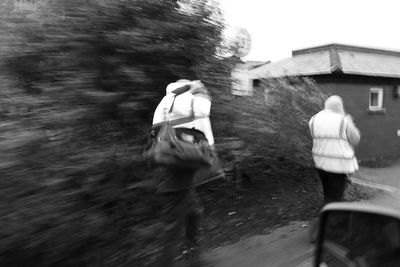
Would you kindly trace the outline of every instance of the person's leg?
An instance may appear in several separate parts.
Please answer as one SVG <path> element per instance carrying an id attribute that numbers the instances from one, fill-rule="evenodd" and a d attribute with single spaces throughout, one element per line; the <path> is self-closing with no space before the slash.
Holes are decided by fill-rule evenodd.
<path id="1" fill-rule="evenodd" d="M 342 201 L 346 185 L 347 178 L 345 174 L 340 174 L 332 173 L 317 169 L 323 189 L 324 201 L 324 205 L 333 202 Z M 310 242 L 315 242 L 318 232 L 318 227 L 319 221 L 318 217 L 313 219 L 311 223 L 310 236 Z"/>
<path id="2" fill-rule="evenodd" d="M 317 168 L 319 176 L 322 185 L 324 201 L 324 205 L 327 204 L 329 191 L 330 191 L 330 177 L 328 172 L 318 169 Z"/>
<path id="3" fill-rule="evenodd" d="M 185 190 L 186 191 L 182 191 L 167 193 L 163 194 L 163 199 L 165 207 L 163 213 L 164 227 L 164 231 L 162 239 L 162 249 L 160 257 L 157 261 L 156 266 L 163 266 L 168 267 L 173 266 L 173 259 L 177 254 L 179 241 L 181 236 L 182 228 L 184 227 L 188 206 L 188 199 L 189 191 Z"/>
<path id="4" fill-rule="evenodd" d="M 190 247 L 199 245 L 198 244 L 198 238 L 199 226 L 203 213 L 203 205 L 202 207 L 201 201 L 197 193 L 194 187 L 190 192 L 188 199 L 188 213 L 187 213 L 185 221 L 186 237 L 188 241 L 188 244 Z"/>
<path id="5" fill-rule="evenodd" d="M 319 220 L 318 214 L 317 217 L 311 220 L 310 224 L 309 239 L 311 243 L 314 243 L 316 240 L 318 234 L 319 228 L 318 230 Z M 322 170 L 318 169 L 317 168 L 318 173 L 322 186 L 324 198 L 324 204 L 325 202 L 325 195 L 326 189 L 325 189 L 327 185 L 326 184 L 326 172 Z M 318 208 L 322 208 L 322 205 L 321 207 Z"/>
<path id="6" fill-rule="evenodd" d="M 336 202 L 343 201 L 344 192 L 346 187 L 346 174 L 342 174 L 325 172 L 324 179 L 323 183 L 325 184 L 324 188 L 324 192 L 325 204 Z"/>
<path id="7" fill-rule="evenodd" d="M 335 178 L 335 182 L 334 185 L 335 191 L 332 195 L 333 197 L 333 201 L 344 201 L 344 195 L 348 181 L 348 179 L 347 174 L 333 174 Z"/>

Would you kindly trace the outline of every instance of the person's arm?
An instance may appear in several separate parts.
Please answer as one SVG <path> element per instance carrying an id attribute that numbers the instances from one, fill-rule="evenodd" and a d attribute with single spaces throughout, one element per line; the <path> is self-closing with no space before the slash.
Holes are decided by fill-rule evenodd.
<path id="1" fill-rule="evenodd" d="M 354 147 L 358 145 L 360 141 L 360 132 L 356 126 L 355 125 L 351 117 L 351 116 L 348 115 L 346 118 L 347 121 L 346 126 L 346 132 L 347 138 L 350 144 Z"/>
<path id="2" fill-rule="evenodd" d="M 195 117 L 198 117 L 195 120 L 196 129 L 202 131 L 205 135 L 208 141 L 211 146 L 214 145 L 214 138 L 212 130 L 211 123 L 209 118 L 211 109 L 211 101 L 209 98 L 205 97 L 201 94 L 195 94 L 195 97 L 193 101 L 193 112 Z"/>
<path id="3" fill-rule="evenodd" d="M 165 104 L 167 100 L 167 97 L 164 97 L 158 105 L 154 113 L 153 117 L 153 121 L 152 123 L 153 125 L 159 123 L 163 122 L 165 119 Z"/>
<path id="4" fill-rule="evenodd" d="M 207 117 L 210 115 L 211 105 L 211 101 L 208 99 L 198 95 L 195 95 L 195 97 L 193 101 L 193 112 L 195 117 Z"/>

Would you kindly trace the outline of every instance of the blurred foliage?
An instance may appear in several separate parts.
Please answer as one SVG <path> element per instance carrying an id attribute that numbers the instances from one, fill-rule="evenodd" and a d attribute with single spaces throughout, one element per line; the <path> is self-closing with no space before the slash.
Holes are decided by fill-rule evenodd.
<path id="1" fill-rule="evenodd" d="M 151 174 L 142 161 L 141 150 L 155 107 L 163 95 L 167 84 L 180 78 L 201 79 L 211 91 L 213 97 L 212 120 L 217 147 L 224 162 L 262 159 L 262 164 L 274 164 L 282 157 L 306 167 L 310 158 L 310 142 L 307 125 L 308 120 L 321 106 L 323 97 L 314 83 L 308 79 L 292 78 L 263 81 L 261 89 L 256 91 L 252 97 L 237 97 L 230 94 L 230 73 L 238 59 L 222 59 L 214 56 L 222 38 L 223 22 L 218 6 L 211 1 L 170 0 L 166 1 L 152 0 L 39 0 L 36 12 L 15 11 L 12 0 L 0 2 L 0 30 L 1 34 L 0 67 L 0 217 L 0 266 L 135 266 L 148 265 L 156 254 L 160 229 L 157 223 L 161 204 L 155 194 L 131 185 L 149 179 Z"/>
<path id="2" fill-rule="evenodd" d="M 278 175 L 294 173 L 290 166 L 294 167 L 307 168 L 314 167 L 311 154 L 312 140 L 309 130 L 308 123 L 311 117 L 321 110 L 326 97 L 319 89 L 317 85 L 312 79 L 304 77 L 283 77 L 283 78 L 263 80 L 250 97 L 239 97 L 231 96 L 230 106 L 231 116 L 235 118 L 235 124 L 232 129 L 233 135 L 239 137 L 245 145 L 245 156 L 242 163 L 246 169 L 253 172 L 255 176 L 259 176 L 264 169 L 273 168 L 277 171 Z"/>
<path id="3" fill-rule="evenodd" d="M 220 44 L 223 22 L 217 5 L 210 1 L 108 0 L 70 0 L 38 1 L 37 12 L 22 12 L 14 9 L 12 1 L 6 0 L 1 6 L 0 94 L 0 173 L 0 220 L 2 227 L 0 231 L 0 266 L 122 266 L 148 264 L 157 246 L 143 240 L 154 234 L 152 220 L 158 216 L 159 207 L 155 195 L 129 187 L 132 183 L 148 179 L 150 175 L 141 161 L 143 138 L 150 124 L 154 108 L 163 95 L 167 84 L 180 78 L 201 79 L 212 89 L 228 84 L 230 63 L 215 56 L 216 47 Z"/>
<path id="4" fill-rule="evenodd" d="M 275 140 L 275 144 L 283 157 L 304 167 L 314 167 L 311 153 L 312 147 L 312 140 L 308 123 L 311 117 L 323 109 L 323 104 L 327 97 L 318 87 L 316 83 L 311 79 L 306 77 L 288 77 L 274 80 L 264 81 L 264 88 L 266 96 L 266 105 L 270 108 L 267 112 L 272 135 Z"/>

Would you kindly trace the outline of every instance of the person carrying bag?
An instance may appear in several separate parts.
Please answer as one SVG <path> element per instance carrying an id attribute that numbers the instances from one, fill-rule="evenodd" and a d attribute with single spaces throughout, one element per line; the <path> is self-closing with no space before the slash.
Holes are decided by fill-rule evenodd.
<path id="1" fill-rule="evenodd" d="M 203 213 L 203 209 L 195 189 L 196 185 L 204 183 L 209 177 L 215 168 L 217 155 L 214 150 L 214 139 L 209 118 L 211 106 L 211 98 L 207 90 L 200 81 L 180 80 L 167 86 L 166 95 L 157 106 L 154 115 L 149 144 L 144 153 L 145 157 L 154 168 L 154 174 L 157 181 L 157 191 L 160 195 L 164 204 L 162 219 L 165 226 L 162 241 L 162 249 L 160 258 L 156 261 L 156 266 L 173 266 L 173 258 L 177 255 L 180 232 L 185 229 L 187 245 L 190 251 L 195 251 L 198 246 L 198 227 Z"/>
<path id="2" fill-rule="evenodd" d="M 176 120 L 172 122 L 168 119 L 173 110 L 175 99 L 177 95 L 173 95 L 173 101 L 169 112 L 164 116 L 164 121 L 160 123 L 154 128 L 157 134 L 153 133 L 154 139 L 151 146 L 144 152 L 144 157 L 155 165 L 174 166 L 178 167 L 183 166 L 186 168 L 193 168 L 210 167 L 212 162 L 212 154 L 211 149 L 203 133 L 194 129 L 185 133 L 180 128 L 178 136 L 173 126 L 183 122 L 195 119 L 193 112 L 193 104 L 194 100 L 192 98 L 192 114 L 188 117 Z"/>

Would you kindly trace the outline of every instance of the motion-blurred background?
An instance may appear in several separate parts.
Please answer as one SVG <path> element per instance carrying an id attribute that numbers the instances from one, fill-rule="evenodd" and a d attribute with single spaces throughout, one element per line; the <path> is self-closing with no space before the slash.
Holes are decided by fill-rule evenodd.
<path id="1" fill-rule="evenodd" d="M 233 170 L 238 170 L 252 181 L 288 177 L 293 169 L 310 167 L 310 141 L 306 122 L 321 106 L 323 97 L 313 81 L 303 78 L 292 78 L 263 81 L 253 96 L 243 97 L 232 95 L 232 71 L 241 60 L 237 55 L 238 48 L 234 42 L 227 46 L 223 44 L 224 20 L 217 2 L 188 0 L 83 0 L 3 0 L 0 4 L 0 249 L 0 266 L 144 266 L 150 264 L 157 253 L 157 231 L 158 203 L 151 184 L 151 174 L 142 160 L 142 149 L 155 107 L 165 93 L 166 85 L 179 79 L 200 79 L 211 91 L 213 102 L 211 118 L 220 156 L 229 177 L 236 179 Z M 231 50 L 230 56 L 221 56 L 218 51 Z M 237 190 L 236 186 L 227 187 L 222 190 Z M 263 173 L 267 169 L 276 176 Z"/>

